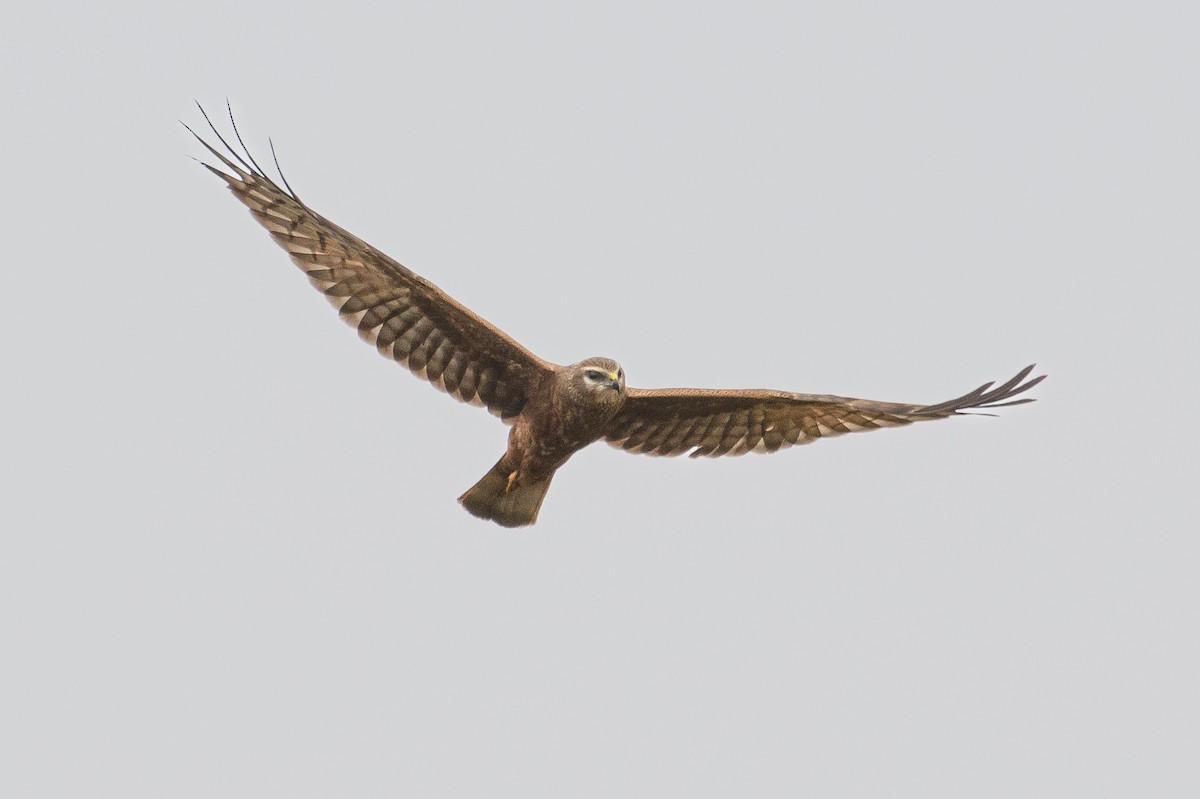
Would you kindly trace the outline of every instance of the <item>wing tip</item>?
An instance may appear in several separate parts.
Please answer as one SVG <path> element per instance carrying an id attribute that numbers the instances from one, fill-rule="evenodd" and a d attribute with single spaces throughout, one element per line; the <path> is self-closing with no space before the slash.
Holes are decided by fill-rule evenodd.
<path id="1" fill-rule="evenodd" d="M 230 101 L 227 98 L 226 103 L 231 127 L 234 135 L 234 139 L 241 148 L 241 153 L 224 137 L 202 105 L 196 100 L 196 105 L 212 133 L 224 148 L 224 152 L 215 147 L 185 122 L 180 119 L 180 124 L 214 157 L 218 159 L 233 175 L 226 174 L 201 160 L 200 163 L 231 184 L 239 182 L 245 184 L 263 182 L 300 203 L 298 195 L 292 188 L 279 165 L 273 141 L 270 142 L 271 153 L 283 188 L 276 184 L 256 162 L 242 138 L 234 117 Z"/>
<path id="2" fill-rule="evenodd" d="M 1044 374 L 1029 378 L 1037 364 L 1030 364 L 1004 383 L 993 388 L 994 382 L 986 383 L 974 390 L 954 399 L 920 408 L 913 415 L 923 417 L 943 417 L 951 415 L 971 415 L 967 411 L 1004 407 L 1034 402 L 1037 398 L 1029 397 L 1013 398 L 1030 390 L 1045 380 L 1048 375 Z"/>

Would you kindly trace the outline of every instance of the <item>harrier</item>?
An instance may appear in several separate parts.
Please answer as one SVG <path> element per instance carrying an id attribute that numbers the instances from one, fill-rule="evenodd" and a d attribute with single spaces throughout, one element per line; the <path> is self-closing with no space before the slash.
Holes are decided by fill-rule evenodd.
<path id="1" fill-rule="evenodd" d="M 228 171 L 203 164 L 224 182 L 361 337 L 389 357 L 460 401 L 483 406 L 511 426 L 507 450 L 492 469 L 458 499 L 469 513 L 509 528 L 533 524 L 555 472 L 578 450 L 598 440 L 633 453 L 711 457 L 777 450 L 840 434 L 950 417 L 969 409 L 992 408 L 1029 402 L 1030 398 L 1012 399 L 1037 385 L 1045 376 L 1030 378 L 1032 365 L 1001 385 L 986 384 L 958 398 L 928 406 L 769 390 L 645 389 L 627 387 L 624 369 L 610 358 L 593 357 L 565 367 L 542 360 L 430 282 L 307 207 L 280 172 L 281 188 L 259 167 L 232 126 L 242 154 L 229 145 L 205 114 L 205 120 L 224 148 L 224 153 L 187 128 Z"/>

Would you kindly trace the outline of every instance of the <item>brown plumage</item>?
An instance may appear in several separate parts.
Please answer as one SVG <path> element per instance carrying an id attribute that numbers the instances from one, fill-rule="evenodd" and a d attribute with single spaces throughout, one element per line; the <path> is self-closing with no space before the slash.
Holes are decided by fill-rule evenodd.
<path id="1" fill-rule="evenodd" d="M 663 455 L 719 456 L 772 451 L 848 432 L 898 426 L 917 421 L 950 417 L 968 409 L 992 408 L 1033 401 L 1013 398 L 1038 384 L 1045 376 L 1030 378 L 1032 365 L 1001 386 L 985 385 L 958 398 L 932 406 L 763 390 L 662 389 L 626 388 L 623 369 L 609 358 L 592 358 L 564 367 L 542 360 L 420 276 L 318 214 L 303 203 L 281 176 L 283 188 L 266 176 L 243 146 L 244 160 L 204 116 L 227 152 L 223 153 L 192 133 L 231 173 L 204 164 L 227 183 L 230 189 L 363 338 L 380 352 L 461 401 L 481 405 L 511 425 L 507 450 L 494 467 L 458 499 L 471 514 L 511 527 L 533 524 L 556 470 L 577 450 L 599 439 L 630 452 Z"/>

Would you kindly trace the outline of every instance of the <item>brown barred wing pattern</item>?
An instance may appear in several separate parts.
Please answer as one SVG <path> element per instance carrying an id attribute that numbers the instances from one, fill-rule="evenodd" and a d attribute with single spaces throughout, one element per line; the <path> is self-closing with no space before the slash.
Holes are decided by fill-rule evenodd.
<path id="1" fill-rule="evenodd" d="M 342 319 L 357 329 L 360 336 L 382 353 L 461 401 L 484 406 L 507 421 L 518 415 L 526 401 L 528 389 L 545 381 L 555 366 L 539 359 L 501 331 L 454 300 L 441 289 L 306 206 L 284 181 L 283 188 L 270 179 L 247 154 L 244 159 L 212 128 L 227 152 L 222 152 L 196 136 L 229 172 L 204 164 L 227 183 L 233 193 L 335 307 Z"/>
<path id="2" fill-rule="evenodd" d="M 653 390 L 628 389 L 625 402 L 604 435 L 609 444 L 634 453 L 667 456 L 689 454 L 693 457 L 739 455 L 749 452 L 774 452 L 780 449 L 846 433 L 906 425 L 916 421 L 945 418 L 973 409 L 985 409 L 1032 402 L 1032 398 L 1011 399 L 1040 383 L 1044 376 L 1030 378 L 1031 365 L 997 388 L 991 382 L 955 399 L 932 405 L 894 403 L 826 395 L 801 394 L 767 390 L 670 389 Z"/>

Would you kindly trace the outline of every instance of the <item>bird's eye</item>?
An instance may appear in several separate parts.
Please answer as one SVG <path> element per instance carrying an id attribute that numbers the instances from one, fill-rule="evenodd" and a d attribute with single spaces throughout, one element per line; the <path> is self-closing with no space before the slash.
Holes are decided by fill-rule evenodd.
<path id="1" fill-rule="evenodd" d="M 590 380 L 595 381 L 599 381 L 603 379 L 603 375 L 599 372 L 594 370 L 587 370 L 586 373 L 586 377 Z"/>

